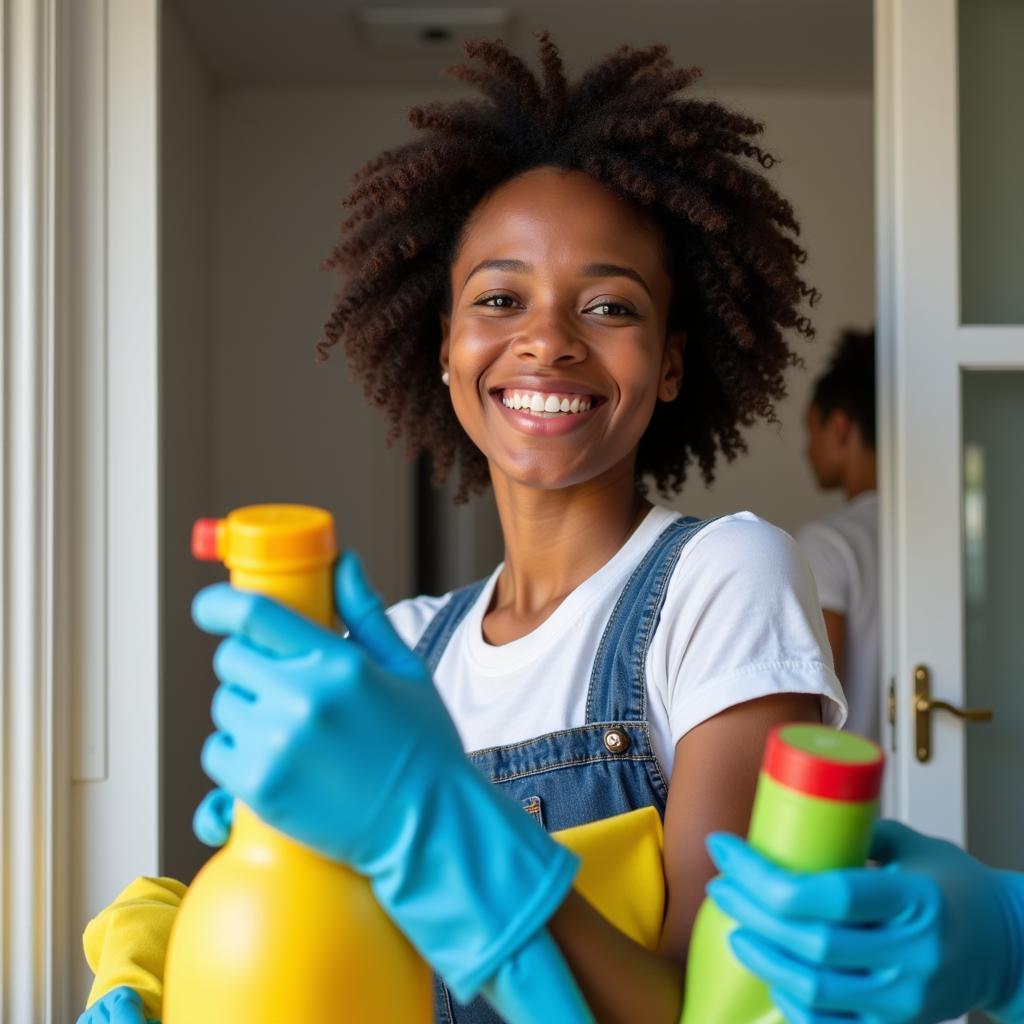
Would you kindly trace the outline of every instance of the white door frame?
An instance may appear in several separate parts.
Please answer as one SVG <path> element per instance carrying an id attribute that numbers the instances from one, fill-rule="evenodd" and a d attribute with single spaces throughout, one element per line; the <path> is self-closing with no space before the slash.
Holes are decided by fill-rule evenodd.
<path id="1" fill-rule="evenodd" d="M 886 741 L 896 744 L 888 775 L 887 810 L 921 830 L 962 843 L 965 839 L 965 728 L 973 728 L 946 714 L 932 714 L 932 759 L 922 764 L 915 756 L 913 685 L 914 667 L 925 664 L 931 672 L 933 695 L 962 707 L 965 701 L 961 518 L 961 374 L 965 370 L 1024 366 L 1024 328 L 961 325 L 960 288 L 957 0 L 875 0 L 877 157 L 879 464 L 881 492 L 883 679 L 895 681 L 895 729 L 886 728 Z"/>
<path id="2" fill-rule="evenodd" d="M 3 769 L 0 913 L 0 1017 L 9 1024 L 63 1024 L 80 1011 L 89 978 L 80 950 L 85 921 L 135 875 L 157 872 L 159 844 L 158 616 L 157 147 L 158 0 L 2 0 L 3 161 L 0 308 L 3 335 L 0 368 L 0 760 Z"/>

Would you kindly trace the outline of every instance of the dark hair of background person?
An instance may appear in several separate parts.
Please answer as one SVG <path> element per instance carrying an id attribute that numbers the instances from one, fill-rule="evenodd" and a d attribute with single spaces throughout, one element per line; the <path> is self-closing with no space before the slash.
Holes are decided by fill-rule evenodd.
<path id="1" fill-rule="evenodd" d="M 774 404 L 785 394 L 784 370 L 800 361 L 783 336 L 789 329 L 809 339 L 815 331 L 798 307 L 819 297 L 798 275 L 806 254 L 794 239 L 800 231 L 791 206 L 755 167 L 770 168 L 775 160 L 752 141 L 764 125 L 711 101 L 677 96 L 699 77 L 700 69 L 676 69 L 663 46 L 619 48 L 570 84 L 557 49 L 547 33 L 538 33 L 539 76 L 500 41 L 482 40 L 465 45 L 471 63 L 450 68 L 447 73 L 482 92 L 484 98 L 431 103 L 411 109 L 408 120 L 421 133 L 415 140 L 369 161 L 354 177 L 341 239 L 323 265 L 338 270 L 343 283 L 317 349 L 320 360 L 341 341 L 351 369 L 371 402 L 385 410 L 391 422 L 389 442 L 403 437 L 410 455 L 428 453 L 435 484 L 442 484 L 456 463 L 460 469 L 457 503 L 488 485 L 487 461 L 459 425 L 439 374 L 440 313 L 451 305 L 449 273 L 468 214 L 496 187 L 530 169 L 545 166 L 582 171 L 651 216 L 662 230 L 673 287 L 669 329 L 685 328 L 687 336 L 681 394 L 673 403 L 659 403 L 638 448 L 637 481 L 650 474 L 662 494 L 680 490 L 692 458 L 710 483 L 719 453 L 729 461 L 746 448 L 740 431 L 758 419 L 775 420 Z"/>
<path id="2" fill-rule="evenodd" d="M 848 328 L 842 334 L 826 371 L 815 382 L 811 402 L 823 420 L 839 409 L 843 411 L 858 427 L 865 443 L 874 451 L 876 444 L 876 390 L 875 367 L 875 331 L 863 332 Z"/>

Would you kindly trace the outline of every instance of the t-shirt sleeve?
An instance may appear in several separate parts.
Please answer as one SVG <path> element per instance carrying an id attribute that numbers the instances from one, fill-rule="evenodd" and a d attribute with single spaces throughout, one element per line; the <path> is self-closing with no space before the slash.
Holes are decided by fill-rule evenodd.
<path id="1" fill-rule="evenodd" d="M 836 532 L 823 523 L 809 523 L 797 533 L 797 541 L 811 568 L 822 608 L 844 615 L 849 613 L 851 602 L 851 588 L 850 567 L 844 552 L 842 540 Z"/>
<path id="2" fill-rule="evenodd" d="M 758 698 L 781 693 L 819 694 L 825 723 L 839 728 L 846 719 L 847 704 L 835 672 L 811 570 L 795 541 L 783 531 L 748 514 L 709 525 L 686 546 L 670 582 L 657 635 L 662 634 L 654 683 L 661 683 L 673 745 L 692 728 L 729 707 Z"/>

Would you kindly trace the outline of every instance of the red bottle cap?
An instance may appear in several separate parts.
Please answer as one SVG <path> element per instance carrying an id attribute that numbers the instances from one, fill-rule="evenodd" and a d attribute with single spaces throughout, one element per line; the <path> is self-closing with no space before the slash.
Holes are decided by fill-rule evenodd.
<path id="1" fill-rule="evenodd" d="M 884 766 L 884 754 L 876 744 L 857 735 L 814 724 L 793 723 L 777 726 L 771 730 L 767 740 L 762 768 L 764 772 L 781 785 L 805 794 L 825 799 L 854 802 L 872 801 L 879 797 Z"/>

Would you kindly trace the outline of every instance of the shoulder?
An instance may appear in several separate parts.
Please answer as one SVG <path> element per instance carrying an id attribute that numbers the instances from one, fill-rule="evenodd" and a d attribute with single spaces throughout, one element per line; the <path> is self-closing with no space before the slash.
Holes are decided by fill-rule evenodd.
<path id="1" fill-rule="evenodd" d="M 664 615 L 680 624 L 688 635 L 691 628 L 706 630 L 707 617 L 730 628 L 753 628 L 751 617 L 761 622 L 788 615 L 790 609 L 812 610 L 818 607 L 817 587 L 810 563 L 795 540 L 785 531 L 749 512 L 740 512 L 719 518 L 705 525 L 683 548 L 666 589 Z"/>
<path id="2" fill-rule="evenodd" d="M 678 570 L 690 577 L 698 573 L 709 579 L 739 577 L 753 581 L 764 579 L 787 580 L 793 577 L 802 577 L 807 571 L 806 560 L 795 540 L 785 531 L 748 511 L 744 511 L 720 517 L 708 523 L 692 538 L 683 550 Z"/>
<path id="3" fill-rule="evenodd" d="M 708 522 L 684 547 L 667 589 L 660 625 L 654 635 L 648 667 L 650 685 L 669 715 L 672 744 L 697 724 L 731 706 L 774 693 L 814 693 L 829 698 L 822 708 L 828 721 L 841 721 L 846 707 L 834 675 L 815 583 L 809 564 L 793 538 L 783 530 L 747 511 Z"/>
<path id="4" fill-rule="evenodd" d="M 815 559 L 832 551 L 845 553 L 849 546 L 842 530 L 831 518 L 809 522 L 801 526 L 796 533 L 796 540 L 803 551 L 813 562 Z"/>
<path id="5" fill-rule="evenodd" d="M 816 575 L 828 572 L 851 571 L 856 561 L 855 551 L 871 541 L 865 537 L 871 532 L 870 524 L 860 522 L 860 510 L 844 507 L 824 519 L 810 522 L 800 527 L 796 536 L 801 549 L 809 560 Z"/>
<path id="6" fill-rule="evenodd" d="M 797 538 L 801 545 L 811 545 L 830 544 L 834 546 L 848 546 L 851 541 L 864 535 L 876 535 L 878 528 L 878 500 L 876 492 L 866 492 L 847 502 L 834 512 L 820 520 L 810 522 L 801 527 L 797 533 Z"/>
<path id="7" fill-rule="evenodd" d="M 441 608 L 451 599 L 452 593 L 439 596 L 423 595 L 403 600 L 388 608 L 387 616 L 402 640 L 409 647 L 414 649 L 430 622 Z"/>

